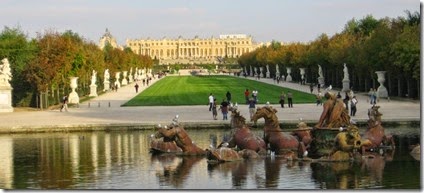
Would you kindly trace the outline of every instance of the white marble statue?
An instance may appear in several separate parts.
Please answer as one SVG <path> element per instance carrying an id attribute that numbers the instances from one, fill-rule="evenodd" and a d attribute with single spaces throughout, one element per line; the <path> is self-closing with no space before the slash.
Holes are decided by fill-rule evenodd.
<path id="1" fill-rule="evenodd" d="M 95 85 L 96 81 L 96 75 L 97 73 L 94 69 L 92 72 L 91 81 L 91 85 Z"/>
<path id="2" fill-rule="evenodd" d="M 346 63 L 344 63 L 344 70 L 343 68 L 344 76 L 344 80 L 349 80 L 349 76 L 348 69 L 346 65 Z"/>
<path id="3" fill-rule="evenodd" d="M 0 83 L 2 84 L 7 83 L 7 85 L 9 85 L 9 81 L 12 79 L 12 75 L 9 62 L 7 58 L 5 58 L 2 60 L 2 64 L 0 64 Z"/>
<path id="4" fill-rule="evenodd" d="M 109 69 L 106 69 L 104 72 L 104 80 L 103 84 L 104 82 L 104 87 L 103 91 L 108 91 L 110 87 L 110 76 Z"/>
<path id="5" fill-rule="evenodd" d="M 104 73 L 104 82 L 109 82 L 110 78 L 110 76 L 109 69 L 106 69 Z"/>
<path id="6" fill-rule="evenodd" d="M 346 63 L 344 63 L 344 67 L 343 71 L 344 73 L 344 77 L 342 81 L 343 85 L 343 87 L 341 91 L 344 92 L 345 92 L 349 91 L 350 87 L 350 83 L 348 69 L 346 65 Z"/>
<path id="7" fill-rule="evenodd" d="M 319 70 L 318 68 L 318 73 L 319 77 L 322 77 L 323 79 L 323 72 L 322 68 L 318 63 Z"/>

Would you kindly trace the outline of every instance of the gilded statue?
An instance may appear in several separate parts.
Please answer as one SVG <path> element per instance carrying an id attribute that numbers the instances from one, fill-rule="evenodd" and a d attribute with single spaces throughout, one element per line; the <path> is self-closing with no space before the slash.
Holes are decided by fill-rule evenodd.
<path id="1" fill-rule="evenodd" d="M 323 111 L 318 122 L 315 126 L 317 128 L 334 128 L 345 127 L 349 125 L 350 125 L 350 117 L 348 112 L 346 109 L 342 100 L 336 98 L 335 94 L 330 92 L 328 92 L 324 95 L 327 100 L 324 104 L 323 107 Z"/>

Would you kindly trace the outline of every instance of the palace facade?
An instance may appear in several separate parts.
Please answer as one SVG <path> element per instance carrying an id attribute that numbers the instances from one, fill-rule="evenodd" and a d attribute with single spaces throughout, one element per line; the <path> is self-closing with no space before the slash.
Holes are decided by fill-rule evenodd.
<path id="1" fill-rule="evenodd" d="M 228 35 L 220 35 L 218 39 L 213 37 L 205 39 L 202 39 L 197 36 L 192 39 L 183 39 L 181 36 L 176 39 L 170 39 L 166 38 L 160 39 L 126 39 L 126 46 L 132 49 L 134 53 L 150 56 L 153 59 L 158 59 L 160 64 L 218 64 L 222 58 L 228 57 L 231 58 L 236 58 L 242 55 L 242 54 L 251 52 L 263 44 L 255 44 L 252 39 L 252 37 L 244 34 L 230 34 Z"/>

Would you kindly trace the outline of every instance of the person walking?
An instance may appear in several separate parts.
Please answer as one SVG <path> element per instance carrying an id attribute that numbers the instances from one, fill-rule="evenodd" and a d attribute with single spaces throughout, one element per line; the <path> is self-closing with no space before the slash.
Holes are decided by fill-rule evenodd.
<path id="1" fill-rule="evenodd" d="M 291 91 L 288 91 L 287 97 L 288 99 L 288 106 L 289 108 L 293 108 L 293 93 L 292 95 Z"/>
<path id="2" fill-rule="evenodd" d="M 68 102 L 68 97 L 66 96 L 65 95 L 62 99 L 62 103 L 63 103 L 61 108 L 60 111 L 61 113 L 63 109 L 64 110 L 67 112 L 68 112 L 68 104 L 67 106 Z"/>
<path id="3" fill-rule="evenodd" d="M 223 116 L 223 120 L 228 120 L 228 115 L 227 117 L 228 113 L 228 105 L 229 103 L 223 99 L 221 104 L 220 107 L 221 112 Z"/>
<path id="4" fill-rule="evenodd" d="M 339 99 L 341 99 L 341 95 L 339 91 L 336 97 Z"/>
<path id="5" fill-rule="evenodd" d="M 216 120 L 217 120 L 217 107 L 216 100 L 214 97 L 212 105 L 212 111 L 213 119 Z"/>
<path id="6" fill-rule="evenodd" d="M 214 101 L 214 97 L 212 93 L 211 92 L 208 98 L 209 104 L 209 111 L 212 111 Z"/>
<path id="7" fill-rule="evenodd" d="M 373 89 L 372 97 L 373 103 L 371 104 L 375 105 L 377 102 L 377 93 L 376 89 Z"/>
<path id="8" fill-rule="evenodd" d="M 256 101 L 252 98 L 250 98 L 248 104 L 249 112 L 251 120 L 253 116 L 256 112 Z"/>
<path id="9" fill-rule="evenodd" d="M 281 108 L 284 108 L 285 101 L 286 95 L 283 90 L 280 96 L 280 101 L 279 102 L 281 106 Z"/>
<path id="10" fill-rule="evenodd" d="M 374 88 L 370 88 L 370 91 L 368 92 L 370 103 L 371 105 L 375 105 L 376 103 L 377 96 L 376 92 Z"/>
<path id="11" fill-rule="evenodd" d="M 249 95 L 250 93 L 248 89 L 246 89 L 244 93 L 245 98 L 246 102 L 246 104 L 249 104 Z"/>
<path id="12" fill-rule="evenodd" d="M 138 92 L 139 84 L 138 86 L 137 82 L 134 87 L 135 87 L 135 90 L 137 94 Z"/>
<path id="13" fill-rule="evenodd" d="M 346 110 L 349 112 L 349 108 L 348 103 L 349 105 L 350 98 L 348 94 L 348 92 L 345 93 L 345 99 L 344 97 L 343 101 L 345 105 Z"/>
<path id="14" fill-rule="evenodd" d="M 357 101 L 356 96 L 353 96 L 351 100 L 351 104 L 350 102 L 351 107 L 351 111 L 350 116 L 355 116 L 357 109 L 356 104 L 358 103 L 358 99 Z"/>
<path id="15" fill-rule="evenodd" d="M 317 92 L 319 93 L 316 95 L 316 102 L 317 106 L 320 105 L 322 106 L 322 97 L 323 97 L 321 92 Z"/>
<path id="16" fill-rule="evenodd" d="M 228 105 L 229 104 L 231 103 L 231 95 L 230 91 L 227 91 L 226 96 Z"/>

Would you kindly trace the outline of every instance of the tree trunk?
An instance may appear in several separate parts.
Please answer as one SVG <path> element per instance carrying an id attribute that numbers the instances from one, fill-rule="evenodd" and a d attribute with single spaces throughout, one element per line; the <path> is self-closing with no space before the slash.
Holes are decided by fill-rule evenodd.
<path id="1" fill-rule="evenodd" d="M 387 73 L 387 84 L 388 96 L 390 96 L 392 92 L 392 87 L 391 82 L 392 84 L 390 73 Z"/>
<path id="2" fill-rule="evenodd" d="M 416 80 L 417 86 L 416 84 L 417 92 L 417 98 L 420 99 L 421 98 L 420 95 L 421 92 L 420 91 L 421 87 L 420 82 L 420 80 Z"/>
<path id="3" fill-rule="evenodd" d="M 410 83 L 410 80 L 408 79 L 406 80 L 407 86 L 407 97 L 410 98 L 411 96 L 411 92 L 410 85 L 411 87 Z"/>
<path id="4" fill-rule="evenodd" d="M 401 84 L 401 76 L 399 73 L 397 83 L 397 95 L 398 97 L 402 97 L 402 91 L 401 87 L 402 89 Z"/>

